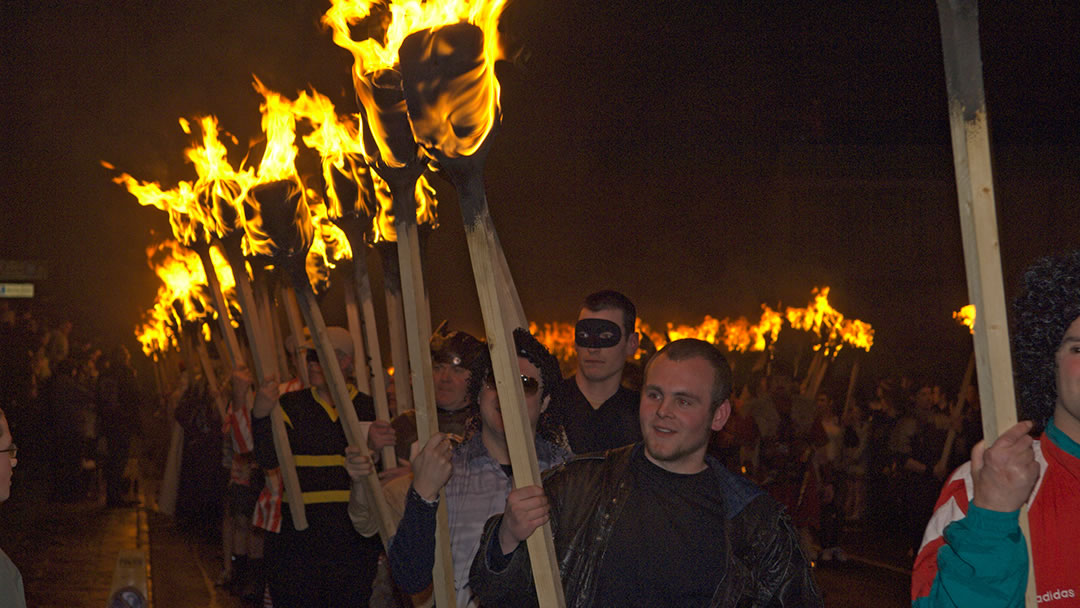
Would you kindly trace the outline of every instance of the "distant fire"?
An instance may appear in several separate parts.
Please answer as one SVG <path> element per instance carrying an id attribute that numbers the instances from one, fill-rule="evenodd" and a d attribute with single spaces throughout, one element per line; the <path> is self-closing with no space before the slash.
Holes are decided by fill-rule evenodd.
<path id="1" fill-rule="evenodd" d="M 972 303 L 963 307 L 959 310 L 952 313 L 953 318 L 957 320 L 961 324 L 967 326 L 972 334 L 974 333 L 974 325 L 976 314 L 975 307 Z"/>
<path id="2" fill-rule="evenodd" d="M 828 304 L 829 287 L 813 289 L 814 299 L 807 308 L 786 308 L 783 314 L 762 303 L 762 313 L 757 323 L 753 324 L 745 317 L 719 319 L 706 315 L 700 324 L 692 326 L 667 322 L 665 334 L 657 332 L 639 319 L 636 328 L 643 340 L 647 338 L 658 348 L 671 341 L 686 338 L 697 338 L 723 347 L 729 352 L 761 352 L 777 340 L 786 320 L 793 329 L 809 331 L 821 337 L 822 341 L 816 348 L 826 347 L 826 352 L 834 354 L 845 344 L 867 350 L 873 345 L 873 327 L 861 320 L 847 319 Z M 572 323 L 554 322 L 541 324 L 530 323 L 530 332 L 566 365 L 577 359 L 574 345 L 575 327 Z"/>

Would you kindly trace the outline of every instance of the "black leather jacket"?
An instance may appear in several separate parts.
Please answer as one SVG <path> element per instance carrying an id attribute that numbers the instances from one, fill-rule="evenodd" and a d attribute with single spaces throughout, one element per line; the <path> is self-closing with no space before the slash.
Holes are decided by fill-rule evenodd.
<path id="1" fill-rule="evenodd" d="M 789 518 L 780 505 L 749 481 L 728 471 L 715 459 L 707 458 L 725 497 L 727 547 L 720 548 L 727 557 L 727 564 L 709 606 L 716 608 L 822 606 L 822 601 Z M 555 548 L 568 607 L 588 607 L 602 605 L 602 598 L 595 597 L 597 576 L 615 524 L 630 492 L 628 470 L 634 451 L 643 449 L 641 443 L 596 455 L 581 457 L 549 472 L 543 485 L 550 501 Z M 484 606 L 537 606 L 527 550 L 522 543 L 501 572 L 493 569 L 488 549 L 499 552 L 497 536 L 501 514 L 489 519 L 470 573 L 470 585 Z"/>

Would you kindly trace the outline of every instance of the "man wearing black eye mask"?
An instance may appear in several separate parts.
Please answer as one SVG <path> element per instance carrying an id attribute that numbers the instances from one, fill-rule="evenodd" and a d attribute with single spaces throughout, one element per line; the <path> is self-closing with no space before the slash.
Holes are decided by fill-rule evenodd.
<path id="1" fill-rule="evenodd" d="M 642 437 L 638 417 L 640 394 L 621 385 L 626 360 L 638 350 L 639 336 L 635 330 L 636 308 L 626 296 L 616 291 L 606 290 L 591 294 L 584 301 L 576 327 L 575 341 L 578 363 L 577 373 L 566 380 L 567 411 L 564 419 L 567 436 L 572 451 L 577 454 L 607 450 L 639 441 Z"/>

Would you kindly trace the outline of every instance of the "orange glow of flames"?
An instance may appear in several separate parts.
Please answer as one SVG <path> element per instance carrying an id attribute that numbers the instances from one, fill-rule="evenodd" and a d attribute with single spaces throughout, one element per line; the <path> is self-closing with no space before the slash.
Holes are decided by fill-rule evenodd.
<path id="1" fill-rule="evenodd" d="M 185 151 L 185 155 L 195 168 L 198 176 L 194 186 L 195 192 L 204 194 L 202 203 L 209 206 L 196 205 L 192 211 L 196 214 L 196 219 L 207 226 L 211 232 L 219 236 L 225 236 L 238 227 L 237 222 L 226 222 L 219 209 L 212 207 L 215 198 L 221 204 L 229 205 L 232 209 L 231 217 L 237 217 L 239 213 L 239 205 L 248 188 L 255 183 L 254 171 L 251 167 L 235 170 L 227 160 L 227 150 L 219 138 L 220 132 L 217 118 L 213 116 L 205 116 L 197 119 L 202 132 L 202 144 L 195 143 Z M 185 132 L 191 135 L 191 128 L 187 120 L 181 119 L 181 125 Z M 234 145 L 238 143 L 234 136 L 230 136 Z"/>
<path id="2" fill-rule="evenodd" d="M 176 346 L 177 342 L 173 332 L 169 327 L 168 314 L 162 306 L 156 305 L 143 315 L 144 322 L 135 327 L 135 335 L 140 344 L 143 351 L 147 356 L 157 360 L 159 353 L 163 353 Z"/>
<path id="3" fill-rule="evenodd" d="M 256 184 L 262 184 L 285 180 L 298 180 L 298 174 L 295 165 L 298 149 L 296 145 L 296 121 L 292 109 L 292 102 L 278 93 L 269 89 L 256 77 L 253 84 L 255 90 L 265 99 L 260 106 L 262 117 L 261 127 L 266 137 L 266 147 L 256 173 Z"/>
<path id="4" fill-rule="evenodd" d="M 322 159 L 322 172 L 326 186 L 329 217 L 339 218 L 343 212 L 335 187 L 334 168 L 356 184 L 364 184 L 364 174 L 369 172 L 366 162 L 367 155 L 359 130 L 358 119 L 355 115 L 339 116 L 329 98 L 312 89 L 310 94 L 302 91 L 291 105 L 293 115 L 298 119 L 306 120 L 314 130 L 301 138 L 305 145 L 317 151 Z M 363 204 L 362 194 L 356 204 Z M 374 215 L 374 210 L 367 210 L 367 215 Z"/>
<path id="5" fill-rule="evenodd" d="M 374 242 L 397 242 L 397 234 L 392 211 L 392 199 L 389 186 L 376 172 L 372 173 L 379 209 L 374 221 Z M 424 174 L 417 180 L 415 189 L 416 209 L 416 220 L 418 225 L 429 224 L 431 229 L 438 228 L 437 213 L 437 203 L 434 187 L 430 185 Z"/>
<path id="6" fill-rule="evenodd" d="M 761 352 L 777 340 L 786 319 L 793 328 L 824 333 L 826 351 L 835 354 L 845 344 L 869 351 L 873 343 L 873 327 L 862 321 L 846 318 L 827 304 L 828 287 L 813 290 L 816 297 L 808 308 L 787 308 L 783 314 L 762 303 L 762 313 L 757 323 L 753 325 L 746 317 L 717 319 L 708 315 L 696 326 L 667 323 L 665 333 L 658 333 L 638 318 L 635 330 L 659 348 L 671 341 L 686 338 L 693 338 L 724 346 L 728 352 Z M 553 322 L 540 325 L 530 322 L 529 331 L 553 354 L 565 364 L 576 360 L 574 323 Z"/>
<path id="7" fill-rule="evenodd" d="M 122 172 L 111 181 L 125 187 L 137 200 L 141 206 L 151 206 L 168 213 L 172 231 L 176 239 L 182 242 L 189 243 L 198 238 L 209 239 L 205 225 L 195 220 L 199 215 L 197 200 L 193 183 L 189 181 L 180 181 L 174 188 L 164 189 L 159 182 L 138 180 L 127 173 Z M 102 166 L 110 170 L 117 169 L 110 163 L 101 160 Z"/>
<path id="8" fill-rule="evenodd" d="M 204 266 L 196 253 L 170 239 L 147 248 L 148 263 L 163 283 L 157 293 L 157 305 L 170 312 L 165 313 L 166 318 L 171 314 L 173 302 L 180 302 L 185 321 L 203 320 L 214 314 L 227 314 L 227 311 L 217 311 L 210 295 Z M 231 303 L 235 306 L 236 300 L 234 277 L 223 255 L 215 248 L 211 248 L 210 254 L 227 306 Z"/>
<path id="9" fill-rule="evenodd" d="M 815 287 L 812 291 L 814 298 L 806 308 L 787 308 L 785 314 L 788 321 L 793 328 L 812 332 L 823 339 L 822 344 L 815 347 L 815 351 L 822 345 L 834 355 L 846 344 L 869 351 L 873 343 L 873 328 L 867 323 L 857 320 L 845 319 L 844 315 L 832 307 L 828 302 L 829 286 Z"/>
<path id="10" fill-rule="evenodd" d="M 328 218 L 326 205 L 314 192 L 308 190 L 308 206 L 314 231 L 314 237 L 306 259 L 306 270 L 313 289 L 317 292 L 328 287 L 330 281 L 329 272 L 339 261 L 352 259 L 353 255 L 348 239 L 342 230 Z"/>
<path id="11" fill-rule="evenodd" d="M 500 91 L 494 68 L 494 62 L 502 57 L 497 25 L 507 0 L 389 0 L 389 19 L 383 39 L 367 38 L 358 42 L 352 38 L 350 28 L 368 18 L 376 2 L 372 0 L 332 0 L 332 6 L 323 17 L 323 23 L 331 27 L 335 43 L 351 52 L 354 58 L 353 77 L 359 94 L 363 99 L 365 82 L 375 70 L 394 69 L 399 63 L 398 51 L 405 38 L 415 32 L 466 22 L 476 25 L 483 33 L 483 56 L 478 64 L 465 75 L 453 79 L 424 110 L 424 116 L 409 116 L 414 138 L 427 148 L 436 148 L 449 157 L 473 155 L 486 138 L 498 117 Z M 429 54 L 448 54 L 451 50 L 436 44 Z"/>
<path id="12" fill-rule="evenodd" d="M 975 307 L 972 303 L 964 306 L 959 310 L 952 313 L 953 318 L 957 320 L 960 323 L 968 327 L 971 333 L 974 334 L 974 325 L 976 314 Z"/>

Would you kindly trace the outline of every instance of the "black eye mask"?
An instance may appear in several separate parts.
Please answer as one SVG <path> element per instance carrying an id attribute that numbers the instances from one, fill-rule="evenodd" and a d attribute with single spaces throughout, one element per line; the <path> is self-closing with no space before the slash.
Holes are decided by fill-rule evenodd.
<path id="1" fill-rule="evenodd" d="M 606 348 L 615 346 L 621 341 L 622 333 L 619 325 L 609 320 L 593 318 L 578 320 L 575 329 L 575 341 L 578 346 L 585 348 Z"/>

